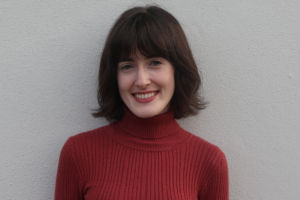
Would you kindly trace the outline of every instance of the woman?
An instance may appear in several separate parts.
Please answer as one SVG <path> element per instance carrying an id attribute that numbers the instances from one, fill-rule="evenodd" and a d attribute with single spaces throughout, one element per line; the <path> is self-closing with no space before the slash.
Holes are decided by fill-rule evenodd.
<path id="1" fill-rule="evenodd" d="M 100 107 L 93 115 L 97 117 L 104 117 L 112 123 L 107 126 L 73 136 L 66 142 L 61 152 L 56 183 L 55 200 L 62 200 L 129 199 L 152 199 L 173 199 L 203 199 L 228 200 L 228 170 L 225 156 L 219 148 L 182 129 L 175 120 L 197 114 L 200 110 L 205 108 L 205 104 L 199 96 L 198 90 L 201 85 L 200 77 L 185 35 L 179 23 L 171 14 L 156 6 L 149 7 L 137 7 L 127 10 L 117 19 L 108 36 L 103 51 L 100 64 L 98 100 Z"/>

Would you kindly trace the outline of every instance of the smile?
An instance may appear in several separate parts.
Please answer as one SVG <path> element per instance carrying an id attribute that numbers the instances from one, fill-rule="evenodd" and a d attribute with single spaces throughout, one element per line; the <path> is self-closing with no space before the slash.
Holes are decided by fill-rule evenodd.
<path id="1" fill-rule="evenodd" d="M 152 97 L 156 94 L 158 93 L 156 92 L 149 92 L 151 93 L 139 94 L 134 94 L 135 97 L 141 99 L 146 99 Z"/>
<path id="2" fill-rule="evenodd" d="M 159 92 L 160 91 L 154 91 L 156 92 L 140 93 L 134 93 L 133 96 L 135 100 L 141 103 L 146 103 L 151 101 L 154 100 Z"/>

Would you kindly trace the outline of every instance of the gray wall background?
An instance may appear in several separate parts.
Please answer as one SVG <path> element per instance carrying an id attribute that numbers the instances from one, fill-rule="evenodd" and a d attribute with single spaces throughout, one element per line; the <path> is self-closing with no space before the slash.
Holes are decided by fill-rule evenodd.
<path id="1" fill-rule="evenodd" d="M 30 0 L 1 0 L 0 5 L 0 145 L 0 186 L 1 199 L 53 199 L 57 166 L 60 150 L 67 138 L 78 133 L 108 124 L 102 119 L 93 119 L 89 111 L 97 107 L 96 94 L 97 73 L 101 50 L 110 27 L 118 15 L 129 7 L 151 3 L 157 3 L 172 13 L 181 23 L 187 35 L 204 80 L 204 94 L 210 103 L 209 107 L 199 115 L 178 122 L 187 130 L 219 146 L 225 153 L 228 159 L 230 180 L 230 200 L 282 199 L 295 200 L 300 196 L 300 38 L 300 1 L 292 0 L 226 0 L 196 0 L 182 1 L 178 0 L 142 1 L 125 0 L 121 1 L 71 0 L 58 1 Z"/>

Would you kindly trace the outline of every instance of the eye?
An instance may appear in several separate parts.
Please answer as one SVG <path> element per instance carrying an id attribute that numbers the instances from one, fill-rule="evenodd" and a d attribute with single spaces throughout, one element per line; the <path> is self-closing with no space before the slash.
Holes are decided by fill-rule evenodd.
<path id="1" fill-rule="evenodd" d="M 162 64 L 161 61 L 157 60 L 153 60 L 151 63 L 152 66 L 156 66 Z"/>
<path id="2" fill-rule="evenodd" d="M 133 66 L 128 64 L 124 64 L 126 65 L 121 66 L 121 70 L 126 71 L 127 71 L 133 68 Z"/>

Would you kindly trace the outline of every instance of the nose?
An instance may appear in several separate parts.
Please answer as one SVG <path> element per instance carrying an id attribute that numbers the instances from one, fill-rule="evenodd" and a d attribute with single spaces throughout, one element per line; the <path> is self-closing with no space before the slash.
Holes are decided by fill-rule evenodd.
<path id="1" fill-rule="evenodd" d="M 143 89 L 145 88 L 151 83 L 148 72 L 143 67 L 138 69 L 135 83 L 136 86 Z"/>

